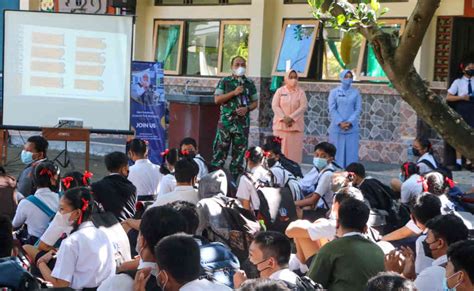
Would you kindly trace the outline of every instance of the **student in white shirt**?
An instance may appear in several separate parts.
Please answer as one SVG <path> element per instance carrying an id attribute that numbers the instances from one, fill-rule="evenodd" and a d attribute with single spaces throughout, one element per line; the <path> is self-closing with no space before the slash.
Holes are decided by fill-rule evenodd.
<path id="1" fill-rule="evenodd" d="M 400 201 L 406 205 L 408 205 L 419 195 L 423 192 L 423 187 L 422 183 L 421 176 L 418 174 L 419 170 L 418 166 L 414 163 L 410 162 L 405 162 L 401 167 L 400 180 L 402 181 L 400 197 Z"/>
<path id="2" fill-rule="evenodd" d="M 320 170 L 315 191 L 302 200 L 296 201 L 295 205 L 300 208 L 309 207 L 308 215 L 313 209 L 320 208 L 329 211 L 331 208 L 334 193 L 331 186 L 333 175 L 337 165 L 333 164 L 336 152 L 335 146 L 327 142 L 323 142 L 315 145 L 315 156 L 313 160 L 313 165 Z"/>
<path id="3" fill-rule="evenodd" d="M 428 139 L 419 137 L 414 140 L 412 148 L 413 150 L 413 155 L 420 158 L 416 162 L 419 168 L 419 175 L 423 175 L 434 170 L 439 166 L 434 156 L 433 150 L 431 142 Z"/>
<path id="4" fill-rule="evenodd" d="M 181 232 L 185 232 L 187 223 L 183 216 L 169 206 L 159 206 L 146 211 L 143 216 L 137 241 L 137 248 L 140 259 L 138 270 L 147 268 L 151 268 L 151 283 L 156 284 L 157 268 L 154 255 L 154 247 L 160 240 L 169 235 Z M 98 289 L 98 291 L 134 291 L 133 287 L 136 271 L 117 274 L 105 280 Z"/>
<path id="5" fill-rule="evenodd" d="M 199 167 L 199 172 L 197 176 L 197 180 L 199 181 L 202 177 L 209 173 L 209 172 L 205 159 L 199 154 L 196 140 L 190 137 L 185 137 L 180 143 L 180 147 L 181 153 L 186 153 L 190 156 L 194 158 L 193 159 Z"/>
<path id="6" fill-rule="evenodd" d="M 34 244 L 47 228 L 52 216 L 49 215 L 39 207 L 33 203 L 33 199 L 39 200 L 38 203 L 44 204 L 52 215 L 58 210 L 59 202 L 59 194 L 50 189 L 59 189 L 59 169 L 53 162 L 47 161 L 43 161 L 35 167 L 34 177 L 35 185 L 37 185 L 37 190 L 31 198 L 21 200 L 17 208 L 15 216 L 12 222 L 14 228 L 17 229 L 25 223 L 28 227 L 28 232 L 29 238 L 27 243 Z"/>
<path id="7" fill-rule="evenodd" d="M 147 158 L 148 154 L 148 146 L 146 141 L 139 139 L 134 139 L 129 142 L 129 150 L 128 154 L 130 159 L 134 162 L 134 165 L 129 168 L 128 180 L 132 182 L 137 189 L 138 200 L 154 200 L 158 192 L 160 182 L 163 176 L 160 171 L 160 167 L 154 164 Z"/>
<path id="8" fill-rule="evenodd" d="M 274 280 L 280 280 L 295 285 L 299 279 L 298 275 L 291 271 L 288 267 L 291 251 L 291 245 L 289 239 L 279 232 L 269 231 L 258 233 L 249 248 L 249 260 L 257 269 L 261 278 L 268 278 Z M 238 288 L 247 280 L 247 276 L 245 272 L 239 269 L 234 275 L 234 287 Z"/>
<path id="9" fill-rule="evenodd" d="M 167 149 L 161 153 L 164 161 L 160 168 L 160 172 L 165 176 L 163 176 L 159 185 L 158 194 L 157 196 L 171 192 L 176 188 L 176 180 L 174 174 L 175 168 L 174 170 L 175 165 L 179 158 L 179 150 L 174 148 L 172 149 Z"/>
<path id="10" fill-rule="evenodd" d="M 463 118 L 469 126 L 474 127 L 474 115 L 472 114 L 474 111 L 474 59 L 466 59 L 461 63 L 460 68 L 463 75 L 454 81 L 448 90 L 448 92 L 446 100 L 453 103 L 455 109 Z M 456 161 L 455 170 L 462 170 L 462 154 L 456 150 Z M 472 170 L 472 165 L 471 161 L 467 160 L 466 161 L 465 169 Z"/>
<path id="11" fill-rule="evenodd" d="M 450 290 L 467 291 L 474 290 L 474 240 L 463 240 L 450 245 L 447 252 L 448 262 L 446 268 L 446 276 L 443 281 L 443 286 L 444 290 Z"/>
<path id="12" fill-rule="evenodd" d="M 45 280 L 51 282 L 54 287 L 70 287 L 73 289 L 96 288 L 106 279 L 115 273 L 116 266 L 114 252 L 114 247 L 104 231 L 96 227 L 91 220 L 92 215 L 95 210 L 94 202 L 90 191 L 86 188 L 75 188 L 65 192 L 61 199 L 59 212 L 66 218 L 68 222 L 73 228 L 72 234 L 63 241 L 57 253 L 53 250 L 49 252 L 37 260 L 37 266 Z M 54 269 L 51 271 L 47 265 L 55 253 L 57 257 Z"/>
<path id="13" fill-rule="evenodd" d="M 194 188 L 197 176 L 198 171 L 198 167 L 196 163 L 191 159 L 183 158 L 178 161 L 175 166 L 175 176 L 177 183 L 177 185 L 174 191 L 165 194 L 159 195 L 155 201 L 151 206 L 158 206 L 165 205 L 177 201 L 186 201 L 195 204 L 199 202 L 198 190 Z"/>
<path id="14" fill-rule="evenodd" d="M 201 267 L 200 256 L 200 249 L 198 244 L 192 236 L 183 234 L 174 234 L 164 238 L 158 243 L 154 249 L 155 257 L 157 265 L 157 283 L 163 291 L 224 291 L 231 290 L 229 287 L 212 282 L 206 279 L 199 279 Z M 144 291 L 146 284 L 149 279 L 151 268 L 145 268 L 137 273 L 135 278 L 134 291 Z"/>
<path id="15" fill-rule="evenodd" d="M 255 184 L 261 182 L 266 183 L 271 181 L 271 177 L 269 171 L 263 167 L 264 156 L 264 152 L 262 148 L 258 147 L 251 147 L 246 151 L 245 156 L 249 173 L 245 174 L 240 177 L 239 184 L 237 190 L 236 197 L 241 201 L 242 205 L 245 209 L 257 211 L 260 206 L 260 201 L 257 192 Z"/>

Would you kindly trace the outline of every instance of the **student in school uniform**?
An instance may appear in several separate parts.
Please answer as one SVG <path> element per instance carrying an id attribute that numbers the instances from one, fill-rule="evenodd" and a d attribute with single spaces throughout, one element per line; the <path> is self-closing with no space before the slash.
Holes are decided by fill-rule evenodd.
<path id="1" fill-rule="evenodd" d="M 44 137 L 40 136 L 30 136 L 27 141 L 23 147 L 21 154 L 21 160 L 26 166 L 19 175 L 17 185 L 17 190 L 22 196 L 26 197 L 35 193 L 37 187 L 34 182 L 34 168 L 41 162 L 46 160 L 47 158 L 48 141 Z"/>
<path id="2" fill-rule="evenodd" d="M 463 118 L 470 127 L 474 127 L 474 59 L 471 59 L 463 61 L 459 68 L 462 70 L 463 76 L 454 81 L 448 90 L 448 94 L 446 100 L 449 102 L 453 102 L 454 108 Z M 461 153 L 456 151 L 456 164 L 454 170 L 461 170 L 462 166 L 462 157 Z M 466 159 L 466 169 L 473 170 L 472 162 Z"/>
<path id="3" fill-rule="evenodd" d="M 182 154 L 186 154 L 193 158 L 194 162 L 199 166 L 199 172 L 197 178 L 198 181 L 204 176 L 208 174 L 209 170 L 206 162 L 204 158 L 199 154 L 196 140 L 190 137 L 186 137 L 181 141 L 180 145 L 180 149 Z"/>
<path id="4" fill-rule="evenodd" d="M 20 201 L 14 218 L 12 223 L 14 228 L 16 229 L 20 228 L 23 224 L 27 224 L 28 237 L 25 242 L 28 244 L 34 244 L 47 228 L 50 220 L 54 215 L 58 209 L 59 203 L 59 194 L 56 192 L 59 187 L 59 169 L 53 162 L 45 161 L 38 164 L 35 168 L 34 179 L 37 189 L 35 193 L 27 198 Z"/>
<path id="5" fill-rule="evenodd" d="M 87 188 L 81 187 L 66 191 L 60 201 L 60 207 L 59 211 L 73 228 L 71 235 L 66 238 L 62 243 L 58 251 L 50 251 L 37 260 L 37 266 L 45 280 L 51 282 L 55 288 L 60 288 L 69 287 L 73 289 L 95 289 L 106 279 L 115 274 L 116 266 L 114 254 L 114 247 L 105 232 L 95 226 L 91 220 L 92 215 L 95 211 L 95 205 L 91 193 Z M 56 253 L 57 256 L 55 265 L 52 271 L 47 265 Z"/>
<path id="6" fill-rule="evenodd" d="M 148 144 L 146 141 L 139 139 L 134 139 L 129 142 L 129 150 L 128 154 L 130 159 L 134 162 L 134 165 L 130 166 L 129 171 L 128 179 L 137 189 L 137 196 L 138 200 L 153 200 L 157 197 L 160 182 L 163 176 L 160 171 L 160 167 L 152 163 L 148 158 Z"/>
<path id="7" fill-rule="evenodd" d="M 167 149 L 163 152 L 161 154 L 163 158 L 163 163 L 160 168 L 160 172 L 164 175 L 160 183 L 158 191 L 158 196 L 171 192 L 175 190 L 177 184 L 174 172 L 175 172 L 175 166 L 179 158 L 179 150 L 175 148 L 171 149 Z"/>

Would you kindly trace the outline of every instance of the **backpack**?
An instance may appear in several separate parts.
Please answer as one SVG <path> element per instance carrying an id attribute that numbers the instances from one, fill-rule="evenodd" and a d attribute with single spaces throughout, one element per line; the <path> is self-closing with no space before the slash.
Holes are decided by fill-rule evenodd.
<path id="1" fill-rule="evenodd" d="M 245 172 L 245 176 L 249 179 L 254 182 L 260 202 L 257 219 L 264 221 L 267 230 L 277 231 L 283 233 L 284 233 L 289 224 L 297 219 L 296 207 L 293 199 L 293 195 L 289 187 L 278 188 L 258 181 L 255 182 L 249 174 Z"/>
<path id="2" fill-rule="evenodd" d="M 255 234 L 261 230 L 261 226 L 252 212 L 237 205 L 234 199 L 225 202 L 219 199 L 216 199 L 216 203 L 220 205 L 222 213 L 229 225 L 228 238 L 224 237 L 209 227 L 207 230 L 213 233 L 218 239 L 222 241 L 230 247 L 232 253 L 236 255 L 240 262 L 242 262 L 246 260 L 248 256 L 248 252 L 250 244 L 253 240 Z"/>
<path id="3" fill-rule="evenodd" d="M 291 290 L 296 291 L 305 291 L 310 290 L 308 291 L 315 290 L 327 290 L 320 284 L 315 282 L 307 276 L 302 276 L 304 277 L 298 277 L 298 278 L 295 285 L 289 282 L 280 280 Z"/>
<path id="4" fill-rule="evenodd" d="M 283 187 L 288 187 L 290 190 L 292 194 L 293 198 L 294 201 L 301 200 L 304 198 L 301 187 L 294 175 L 290 172 L 281 166 L 278 166 L 278 168 L 282 169 L 284 177 L 283 176 L 284 183 Z"/>
<path id="5" fill-rule="evenodd" d="M 280 157 L 279 161 L 282 167 L 291 173 L 294 177 L 299 178 L 303 178 L 303 174 L 301 168 L 298 163 L 295 162 L 289 159 L 283 155 L 280 155 Z"/>
<path id="6" fill-rule="evenodd" d="M 46 215 L 48 216 L 50 222 L 54 217 L 56 213 L 50 208 L 42 201 L 34 195 L 29 195 L 26 199 L 36 206 L 39 209 Z M 34 244 L 38 241 L 35 240 L 31 240 L 34 238 L 29 236 L 29 234 L 27 230 L 27 226 L 23 225 L 16 233 L 17 233 L 17 239 L 21 242 L 22 246 L 24 244 Z"/>
<path id="7" fill-rule="evenodd" d="M 0 258 L 0 289 L 5 287 L 17 291 L 27 291 L 40 290 L 40 285 L 38 281 L 28 272 L 23 268 L 15 257 L 8 257 L 4 258 Z"/>
<path id="8" fill-rule="evenodd" d="M 201 278 L 203 278 L 211 280 L 227 286 L 233 289 L 233 277 L 236 271 L 240 269 L 240 264 L 238 259 L 227 246 L 219 242 L 212 242 L 210 243 L 203 238 L 199 237 L 195 237 L 195 239 L 198 243 L 200 248 L 201 264 L 202 269 L 201 272 Z"/>

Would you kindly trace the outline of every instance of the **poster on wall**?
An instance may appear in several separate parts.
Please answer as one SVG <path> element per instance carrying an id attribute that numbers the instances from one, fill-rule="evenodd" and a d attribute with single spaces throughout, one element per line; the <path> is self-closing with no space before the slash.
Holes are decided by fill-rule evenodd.
<path id="1" fill-rule="evenodd" d="M 149 157 L 150 161 L 156 164 L 161 164 L 162 160 L 161 153 L 165 150 L 166 142 L 165 119 L 166 106 L 163 81 L 164 77 L 163 67 L 163 63 L 145 62 L 138 62 L 132 62 L 131 95 L 131 118 L 130 123 L 132 128 L 135 132 L 135 137 L 142 139 L 148 142 L 149 152 Z"/>

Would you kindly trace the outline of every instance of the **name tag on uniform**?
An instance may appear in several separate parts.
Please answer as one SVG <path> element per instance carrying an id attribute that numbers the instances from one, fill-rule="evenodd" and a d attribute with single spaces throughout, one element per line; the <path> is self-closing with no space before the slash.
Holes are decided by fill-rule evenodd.
<path id="1" fill-rule="evenodd" d="M 289 95 L 285 93 L 284 93 L 280 95 L 283 97 L 285 97 Z"/>

